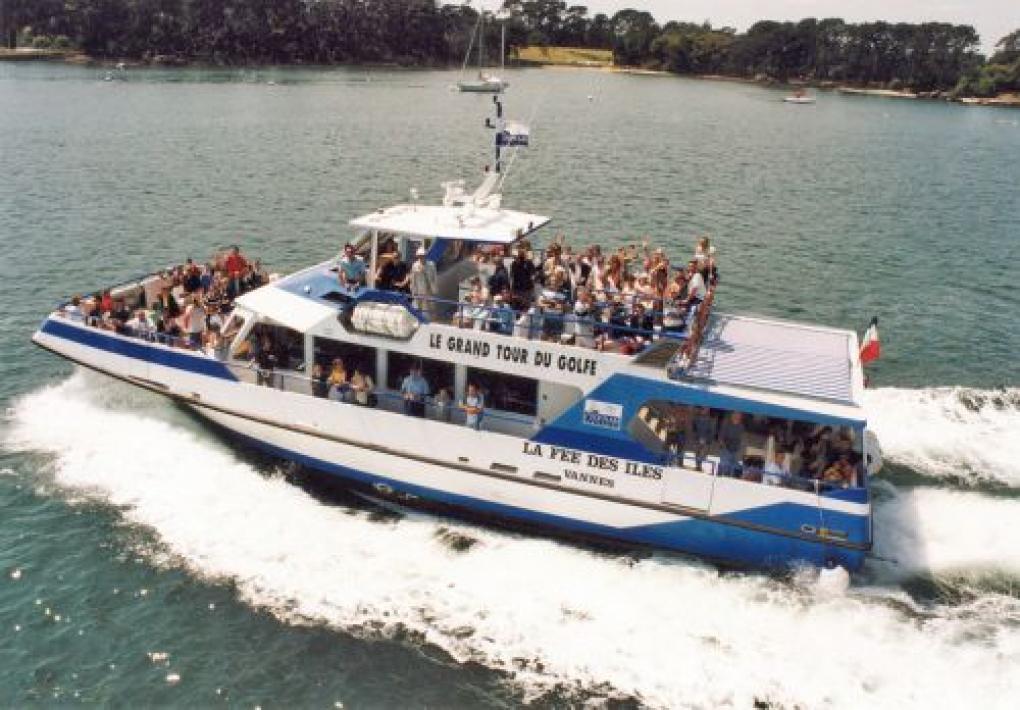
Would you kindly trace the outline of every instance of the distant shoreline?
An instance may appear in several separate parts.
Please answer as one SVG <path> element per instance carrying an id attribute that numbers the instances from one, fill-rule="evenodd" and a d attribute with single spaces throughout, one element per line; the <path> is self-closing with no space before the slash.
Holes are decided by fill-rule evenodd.
<path id="1" fill-rule="evenodd" d="M 809 87 L 819 90 L 834 90 L 842 94 L 873 96 L 885 98 L 943 100 L 969 106 L 1020 107 L 1020 93 L 1004 93 L 994 97 L 959 97 L 951 98 L 943 92 L 915 92 L 872 87 L 863 87 L 827 81 L 821 82 L 792 80 L 786 81 L 761 77 L 750 78 L 717 74 L 679 74 L 668 71 L 629 66 L 546 62 L 536 62 L 521 60 L 521 66 L 550 69 L 585 69 L 637 76 L 676 77 L 710 81 L 732 82 L 767 86 Z M 73 64 L 93 64 L 99 66 L 114 66 L 121 62 L 129 67 L 153 66 L 162 67 L 218 67 L 222 65 L 193 60 L 182 60 L 176 57 L 155 57 L 148 62 L 116 60 L 92 57 L 79 51 L 21 48 L 14 50 L 0 48 L 0 61 L 60 61 Z M 356 64 L 352 63 L 342 63 L 335 66 L 367 66 L 397 68 L 437 68 L 423 65 L 406 66 L 401 64 L 381 63 Z M 291 63 L 274 66 L 308 66 Z"/>

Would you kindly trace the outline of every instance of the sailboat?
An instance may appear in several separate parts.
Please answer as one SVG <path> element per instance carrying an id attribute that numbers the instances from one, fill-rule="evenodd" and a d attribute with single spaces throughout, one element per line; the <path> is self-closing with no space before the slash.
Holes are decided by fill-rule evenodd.
<path id="1" fill-rule="evenodd" d="M 488 74 L 484 69 L 484 13 L 481 13 L 476 27 L 478 40 L 478 57 L 479 73 L 476 79 L 458 81 L 457 85 L 460 92 L 487 93 L 501 93 L 509 86 L 509 82 L 500 77 Z M 501 72 L 505 71 L 505 42 L 506 36 L 505 25 L 501 25 L 501 41 L 500 64 Z M 462 74 L 466 69 L 470 59 L 474 36 L 473 36 L 462 67 Z"/>

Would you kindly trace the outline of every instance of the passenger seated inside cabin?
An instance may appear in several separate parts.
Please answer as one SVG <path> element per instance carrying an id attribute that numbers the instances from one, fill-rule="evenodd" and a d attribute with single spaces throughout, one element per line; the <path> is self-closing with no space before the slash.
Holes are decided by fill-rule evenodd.
<path id="1" fill-rule="evenodd" d="M 334 358 L 331 370 L 327 380 L 329 399 L 336 401 L 350 401 L 350 386 L 348 380 L 348 374 L 342 358 Z"/>
<path id="2" fill-rule="evenodd" d="M 426 399 L 430 394 L 429 385 L 422 373 L 421 364 L 413 364 L 409 373 L 401 383 L 401 394 L 403 398 L 405 415 L 424 418 Z"/>
<path id="3" fill-rule="evenodd" d="M 459 408 L 465 413 L 465 426 L 479 431 L 484 414 L 485 406 L 484 397 L 476 383 L 469 383 L 464 398 Z"/>
<path id="4" fill-rule="evenodd" d="M 362 406 L 374 406 L 376 399 L 374 392 L 375 385 L 371 376 L 360 367 L 360 365 L 356 365 L 350 380 L 350 389 L 353 394 L 353 399 L 354 403 Z"/>
<path id="5" fill-rule="evenodd" d="M 716 437 L 716 423 L 708 407 L 698 407 L 692 421 L 692 429 L 696 469 L 701 472 L 711 446 Z"/>
<path id="6" fill-rule="evenodd" d="M 441 387 L 433 399 L 433 405 L 435 409 L 435 418 L 439 421 L 450 423 L 452 419 L 452 405 L 453 399 L 448 389 Z"/>
<path id="7" fill-rule="evenodd" d="M 823 473 L 822 478 L 823 482 L 834 484 L 842 488 L 855 487 L 857 484 L 857 477 L 855 468 L 850 462 L 848 454 L 840 454 L 835 462 L 830 465 Z"/>
<path id="8" fill-rule="evenodd" d="M 739 475 L 741 466 L 741 458 L 743 453 L 745 429 L 743 423 L 743 414 L 734 410 L 718 429 L 718 440 L 720 444 L 720 455 L 719 474 L 724 476 Z"/>
<path id="9" fill-rule="evenodd" d="M 310 379 L 312 392 L 313 396 L 320 398 L 327 398 L 329 390 L 329 385 L 326 372 L 321 363 L 315 362 L 313 365 Z"/>
<path id="10" fill-rule="evenodd" d="M 257 381 L 257 385 L 274 386 L 273 370 L 277 367 L 278 361 L 276 344 L 268 333 L 264 333 L 256 342 L 255 355 Z"/>
<path id="11" fill-rule="evenodd" d="M 789 474 L 786 461 L 786 454 L 780 450 L 777 449 L 774 453 L 772 460 L 766 463 L 762 472 L 762 482 L 768 485 L 778 486 L 783 485 L 785 479 Z"/>

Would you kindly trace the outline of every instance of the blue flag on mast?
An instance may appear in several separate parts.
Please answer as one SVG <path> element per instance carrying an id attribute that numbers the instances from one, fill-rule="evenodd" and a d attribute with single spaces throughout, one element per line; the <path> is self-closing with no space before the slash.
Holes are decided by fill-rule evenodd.
<path id="1" fill-rule="evenodd" d="M 507 121 L 503 130 L 498 132 L 496 138 L 498 146 L 502 148 L 509 147 L 525 147 L 529 146 L 530 138 L 530 131 L 529 127 L 521 123 L 514 121 Z"/>

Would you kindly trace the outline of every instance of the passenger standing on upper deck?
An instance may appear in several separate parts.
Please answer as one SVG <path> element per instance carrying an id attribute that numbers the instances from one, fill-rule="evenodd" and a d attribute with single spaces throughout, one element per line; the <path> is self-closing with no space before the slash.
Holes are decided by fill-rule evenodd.
<path id="1" fill-rule="evenodd" d="M 425 414 L 425 399 L 430 395 L 430 389 L 427 381 L 423 376 L 420 364 L 415 364 L 402 382 L 401 391 L 404 402 L 404 410 L 406 415 L 424 418 Z"/>
<path id="2" fill-rule="evenodd" d="M 490 296 L 494 297 L 498 295 L 506 296 L 511 290 L 511 283 L 510 276 L 502 257 L 498 257 L 496 263 L 494 270 L 487 282 L 487 286 Z"/>
<path id="3" fill-rule="evenodd" d="M 84 321 L 84 313 L 81 307 L 81 295 L 75 295 L 68 304 L 63 307 L 63 312 L 66 317 L 72 320 L 79 321 Z"/>
<path id="4" fill-rule="evenodd" d="M 700 304 L 707 296 L 707 285 L 697 261 L 690 261 L 688 271 L 687 297 L 684 303 L 688 306 L 692 306 Z"/>
<path id="5" fill-rule="evenodd" d="M 527 248 L 522 244 L 518 246 L 516 255 L 510 266 L 510 285 L 513 307 L 524 311 L 531 306 L 534 294 L 536 268 L 534 262 L 528 257 Z"/>
<path id="6" fill-rule="evenodd" d="M 203 335 L 206 329 L 206 321 L 207 315 L 201 300 L 200 296 L 196 294 L 189 297 L 189 301 L 183 317 L 183 328 L 188 335 L 190 343 L 193 347 L 197 348 L 201 347 L 202 343 Z"/>
<path id="7" fill-rule="evenodd" d="M 231 299 L 235 298 L 242 293 L 242 280 L 246 273 L 248 268 L 248 263 L 237 245 L 231 247 L 231 252 L 227 257 L 224 265 L 229 279 L 228 290 L 228 294 Z"/>
<path id="8" fill-rule="evenodd" d="M 742 423 L 742 414 L 738 412 L 732 412 L 727 420 L 722 423 L 718 436 L 721 446 L 719 471 L 720 475 L 735 475 L 741 462 L 745 429 Z"/>
<path id="9" fill-rule="evenodd" d="M 364 261 L 355 252 L 354 246 L 348 242 L 344 248 L 344 253 L 338 264 L 338 278 L 341 286 L 349 290 L 357 288 L 365 284 L 366 274 L 366 269 Z"/>
<path id="10" fill-rule="evenodd" d="M 415 260 L 410 269 L 410 279 L 409 283 L 411 294 L 414 299 L 414 305 L 418 310 L 427 312 L 431 317 L 436 312 L 432 301 L 437 288 L 437 271 L 434 262 L 427 260 L 427 253 L 423 245 L 416 250 Z"/>

